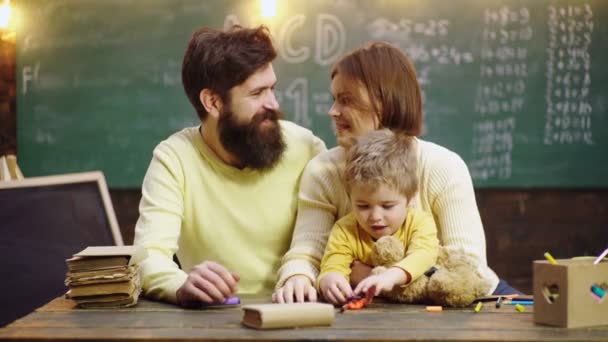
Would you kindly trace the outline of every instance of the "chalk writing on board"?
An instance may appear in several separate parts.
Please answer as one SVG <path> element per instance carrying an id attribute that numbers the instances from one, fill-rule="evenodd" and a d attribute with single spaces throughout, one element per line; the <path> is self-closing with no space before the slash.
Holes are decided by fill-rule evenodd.
<path id="1" fill-rule="evenodd" d="M 296 15 L 286 20 L 279 32 L 278 39 L 278 47 L 279 55 L 288 63 L 294 64 L 303 62 L 309 59 L 310 55 L 310 48 L 307 46 L 302 46 L 294 47 L 291 40 L 291 37 L 293 33 L 297 28 L 302 26 L 306 20 L 306 16 L 301 14 L 300 15 Z"/>
<path id="2" fill-rule="evenodd" d="M 450 20 L 443 18 L 417 19 L 411 18 L 402 18 L 394 20 L 383 17 L 376 17 L 366 27 L 369 38 L 375 40 L 390 41 L 406 53 L 416 66 L 418 79 L 421 89 L 421 94 L 424 106 L 428 110 L 442 105 L 437 103 L 429 104 L 427 100 L 426 87 L 433 83 L 429 71 L 439 66 L 461 65 L 475 63 L 474 53 L 469 49 L 457 46 L 453 41 L 458 38 L 451 36 L 451 24 Z M 425 120 L 422 131 L 425 135 L 429 133 L 429 128 Z"/>
<path id="3" fill-rule="evenodd" d="M 397 22 L 393 22 L 387 18 L 379 17 L 371 22 L 368 26 L 368 31 L 372 39 L 384 39 L 389 38 L 392 36 L 396 37 L 409 36 L 446 36 L 448 33 L 448 28 L 450 24 L 449 20 L 443 19 L 430 19 L 425 21 L 415 20 L 408 18 L 402 18 Z"/>
<path id="4" fill-rule="evenodd" d="M 446 19 L 431 19 L 423 22 L 417 21 L 407 18 L 402 18 L 397 22 L 381 17 L 372 21 L 366 28 L 371 39 L 390 41 L 395 43 L 416 63 L 425 63 L 452 64 L 456 65 L 475 62 L 471 51 L 463 50 L 453 45 L 443 42 L 449 35 L 449 28 L 450 22 Z M 425 41 L 422 37 L 428 37 L 435 38 L 429 43 Z"/>
<path id="5" fill-rule="evenodd" d="M 527 85 L 526 79 L 528 75 L 527 59 L 528 53 L 524 43 L 532 39 L 533 31 L 529 21 L 529 10 L 524 7 L 515 9 L 505 6 L 495 9 L 485 9 L 483 17 L 484 27 L 482 37 L 480 72 L 480 81 L 477 91 L 475 107 L 475 111 L 481 116 L 481 120 L 473 124 L 471 175 L 475 179 L 509 179 L 512 174 L 512 166 L 513 134 L 516 128 L 516 120 L 515 115 L 523 110 Z"/>
<path id="6" fill-rule="evenodd" d="M 589 99 L 589 91 L 591 84 L 591 66 L 589 46 L 591 45 L 594 26 L 592 9 L 588 3 L 564 6 L 548 6 L 548 20 L 549 38 L 547 50 L 548 59 L 547 63 L 546 102 L 545 129 L 543 143 L 547 145 L 560 144 L 572 144 L 593 145 L 592 126 L 591 117 L 593 109 Z"/>
<path id="7" fill-rule="evenodd" d="M 339 18 L 333 15 L 324 13 L 319 13 L 316 17 L 316 28 L 314 52 L 314 59 L 315 63 L 321 66 L 326 66 L 332 64 L 338 57 L 344 53 L 346 41 L 346 30 L 343 24 Z M 281 58 L 286 62 L 290 64 L 297 64 L 305 62 L 311 59 L 311 47 L 307 46 L 296 46 L 291 39 L 296 31 L 303 28 L 306 22 L 307 18 L 304 14 L 299 14 L 289 18 L 283 23 L 278 32 L 277 49 Z"/>
<path id="8" fill-rule="evenodd" d="M 239 17 L 234 14 L 227 14 L 224 20 L 224 26 L 223 24 L 224 29 L 227 29 L 235 25 L 241 25 L 241 24 L 238 18 Z"/>
<path id="9" fill-rule="evenodd" d="M 330 14 L 320 13 L 317 17 L 316 42 L 317 46 L 315 56 L 316 63 L 320 65 L 329 65 L 335 61 L 344 52 L 346 41 L 346 31 L 344 26 L 338 17 Z"/>
<path id="10" fill-rule="evenodd" d="M 40 63 L 39 62 L 34 65 L 26 65 L 22 67 L 22 73 L 21 71 L 22 81 L 22 94 L 27 94 L 28 88 L 28 84 L 31 82 L 37 82 L 39 78 Z"/>
<path id="11" fill-rule="evenodd" d="M 314 92 L 309 97 L 309 92 L 308 79 L 304 77 L 298 77 L 291 82 L 283 91 L 279 90 L 275 91 L 276 98 L 282 107 L 288 104 L 292 106 L 293 110 L 292 116 L 290 116 L 291 120 L 307 128 L 311 128 L 313 120 L 310 115 L 309 108 L 312 107 L 312 112 L 317 116 L 323 116 L 327 115 L 333 101 L 331 96 L 328 91 L 320 92 Z"/>
<path id="12" fill-rule="evenodd" d="M 310 127 L 312 123 L 308 113 L 308 81 L 305 77 L 300 77 L 292 81 L 285 91 L 285 97 L 290 100 L 294 102 L 294 114 L 293 121 L 305 127 Z"/>
<path id="13" fill-rule="evenodd" d="M 315 108 L 315 115 L 326 115 L 328 114 L 333 101 L 330 92 L 318 92 L 314 93 L 312 98 Z"/>

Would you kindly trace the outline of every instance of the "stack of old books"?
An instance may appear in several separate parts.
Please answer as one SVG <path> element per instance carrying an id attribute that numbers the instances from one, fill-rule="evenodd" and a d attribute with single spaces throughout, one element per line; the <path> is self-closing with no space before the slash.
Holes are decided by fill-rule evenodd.
<path id="1" fill-rule="evenodd" d="M 137 302 L 141 290 L 138 265 L 146 256 L 146 250 L 137 246 L 97 246 L 95 247 L 88 247 L 71 258 L 66 260 L 68 270 L 65 283 L 69 288 L 66 296 L 74 300 L 80 308 L 117 308 L 134 306 Z"/>

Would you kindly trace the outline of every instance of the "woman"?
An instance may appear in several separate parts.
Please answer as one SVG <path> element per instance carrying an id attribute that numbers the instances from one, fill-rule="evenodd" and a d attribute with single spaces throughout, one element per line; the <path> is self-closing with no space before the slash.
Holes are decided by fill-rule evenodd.
<path id="1" fill-rule="evenodd" d="M 333 68 L 331 74 L 331 92 L 335 100 L 329 112 L 334 123 L 339 146 L 319 155 L 310 162 L 304 171 L 300 185 L 298 212 L 291 247 L 283 259 L 273 300 L 277 302 L 291 302 L 316 301 L 317 297 L 314 285 L 329 233 L 335 221 L 351 212 L 350 203 L 341 178 L 341 170 L 344 158 L 344 150 L 353 138 L 372 130 L 387 128 L 417 137 L 421 132 L 423 119 L 421 95 L 413 63 L 397 48 L 384 42 L 372 42 L 342 57 Z M 478 257 L 480 271 L 492 284 L 489 293 L 520 293 L 501 281 L 487 265 L 484 232 L 477 206 L 471 178 L 465 163 L 457 154 L 431 142 L 416 139 L 418 158 L 419 192 L 412 204 L 432 213 L 436 221 L 440 243 L 446 246 L 459 246 Z M 359 263 L 352 266 L 351 282 L 356 282 L 369 274 L 371 267 Z"/>

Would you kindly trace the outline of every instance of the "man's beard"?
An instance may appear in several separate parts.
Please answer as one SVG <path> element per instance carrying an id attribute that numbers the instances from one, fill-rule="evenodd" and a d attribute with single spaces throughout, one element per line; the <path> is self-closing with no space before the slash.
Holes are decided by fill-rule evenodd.
<path id="1" fill-rule="evenodd" d="M 237 122 L 234 114 L 229 106 L 225 108 L 220 115 L 218 123 L 219 137 L 221 143 L 225 149 L 237 158 L 239 162 L 239 166 L 260 170 L 268 170 L 275 166 L 280 159 L 286 147 L 281 131 L 278 120 L 282 117 L 282 113 L 278 111 L 270 110 L 255 114 L 249 123 L 243 124 Z M 267 119 L 272 120 L 272 125 L 261 129 L 261 124 Z"/>

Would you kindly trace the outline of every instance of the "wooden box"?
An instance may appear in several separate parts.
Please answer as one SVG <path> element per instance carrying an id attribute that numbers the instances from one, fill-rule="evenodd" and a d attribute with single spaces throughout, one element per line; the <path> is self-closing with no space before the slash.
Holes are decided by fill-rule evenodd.
<path id="1" fill-rule="evenodd" d="M 594 257 L 585 258 L 564 259 L 558 260 L 556 265 L 546 261 L 534 261 L 533 266 L 534 318 L 534 323 L 570 328 L 603 325 L 608 325 L 608 259 L 597 264 L 593 264 Z"/>

